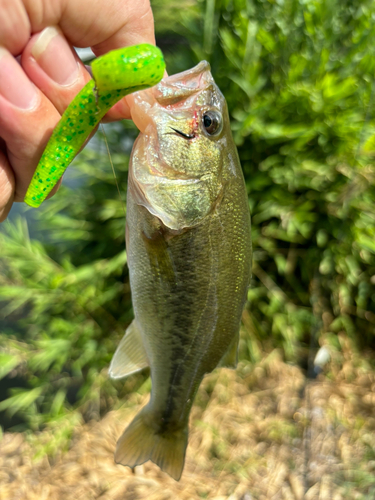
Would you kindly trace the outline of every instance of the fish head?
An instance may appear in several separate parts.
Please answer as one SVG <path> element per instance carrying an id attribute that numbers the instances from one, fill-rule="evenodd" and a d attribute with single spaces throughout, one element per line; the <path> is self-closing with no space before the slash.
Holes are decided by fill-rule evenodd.
<path id="1" fill-rule="evenodd" d="M 129 187 L 137 203 L 144 206 L 170 229 L 177 230 L 198 225 L 219 203 L 225 180 L 223 162 L 231 135 L 227 107 L 224 97 L 215 83 L 210 71 L 210 66 L 205 60 L 194 68 L 179 74 L 165 78 L 155 87 L 133 94 L 132 117 L 141 132 L 133 148 L 129 178 Z"/>

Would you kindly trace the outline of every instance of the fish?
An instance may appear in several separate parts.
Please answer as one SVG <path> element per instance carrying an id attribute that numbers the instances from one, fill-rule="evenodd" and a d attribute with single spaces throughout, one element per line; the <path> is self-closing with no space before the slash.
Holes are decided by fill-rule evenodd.
<path id="1" fill-rule="evenodd" d="M 135 142 L 129 166 L 126 223 L 126 244 L 134 317 L 115 353 L 108 374 L 114 379 L 126 377 L 149 366 L 152 385 L 149 402 L 138 413 L 117 442 L 114 461 L 132 468 L 150 460 L 176 480 L 180 479 L 184 466 L 188 437 L 189 414 L 202 379 L 219 365 L 235 367 L 237 363 L 240 321 L 250 282 L 252 257 L 250 212 L 246 188 L 237 150 L 231 132 L 226 101 L 211 75 L 209 62 L 203 61 L 192 69 L 165 78 L 156 86 L 133 94 L 131 109 L 132 117 L 141 132 Z"/>

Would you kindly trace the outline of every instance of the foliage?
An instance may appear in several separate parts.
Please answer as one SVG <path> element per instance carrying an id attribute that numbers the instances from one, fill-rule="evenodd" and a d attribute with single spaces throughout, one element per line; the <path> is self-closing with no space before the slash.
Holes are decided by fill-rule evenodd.
<path id="1" fill-rule="evenodd" d="M 252 213 L 254 254 L 254 278 L 249 294 L 249 308 L 244 317 L 245 340 L 242 344 L 241 355 L 254 362 L 263 350 L 281 346 L 286 360 L 298 361 L 316 339 L 337 346 L 337 333 L 345 331 L 360 350 L 374 342 L 375 221 L 374 188 L 375 119 L 372 115 L 374 96 L 373 1 L 305 0 L 214 0 L 182 2 L 153 0 L 158 43 L 165 52 L 169 74 L 191 67 L 203 58 L 209 60 L 215 78 L 228 101 L 234 134 L 244 171 Z M 0 378 L 20 381 L 18 386 L 0 392 L 0 410 L 19 415 L 33 429 L 58 420 L 70 407 L 79 408 L 88 419 L 112 405 L 122 384 L 114 385 L 106 379 L 105 370 L 123 331 L 132 318 L 124 239 L 124 214 L 104 148 L 99 139 L 79 156 L 67 177 L 67 185 L 37 213 L 33 230 L 36 238 L 30 240 L 24 218 L 3 225 L 0 240 L 0 297 L 2 318 L 0 328 Z M 136 136 L 132 126 L 116 124 L 107 133 L 122 196 L 125 200 L 129 138 Z M 134 388 L 132 381 L 123 392 Z"/>

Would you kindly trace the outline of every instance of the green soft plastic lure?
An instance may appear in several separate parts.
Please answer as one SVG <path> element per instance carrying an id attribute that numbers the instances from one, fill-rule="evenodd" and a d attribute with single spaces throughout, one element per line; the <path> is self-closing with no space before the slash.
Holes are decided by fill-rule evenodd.
<path id="1" fill-rule="evenodd" d="M 162 53 L 157 47 L 147 44 L 142 44 L 134 46 L 115 50 L 95 60 L 92 64 L 93 79 L 84 87 L 74 99 L 63 114 L 48 143 L 40 160 L 25 197 L 25 202 L 32 207 L 38 207 L 45 199 L 58 181 L 81 148 L 92 131 L 111 107 L 125 95 L 156 85 L 162 79 L 165 69 L 165 65 Z"/>

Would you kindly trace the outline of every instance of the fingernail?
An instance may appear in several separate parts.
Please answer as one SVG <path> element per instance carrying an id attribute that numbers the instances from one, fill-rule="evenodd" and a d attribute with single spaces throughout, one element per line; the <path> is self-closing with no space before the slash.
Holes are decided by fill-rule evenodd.
<path id="1" fill-rule="evenodd" d="M 39 65 L 50 78 L 60 85 L 69 85 L 73 83 L 78 79 L 79 73 L 78 65 L 71 48 L 59 28 L 52 26 L 45 29 L 40 33 L 33 46 L 31 52 Z"/>
<path id="2" fill-rule="evenodd" d="M 21 67 L 12 55 L 4 48 L 0 47 L 0 94 L 7 100 L 14 105 L 22 109 L 29 109 L 33 107 L 37 101 L 38 95 L 36 88 L 26 75 Z"/>

